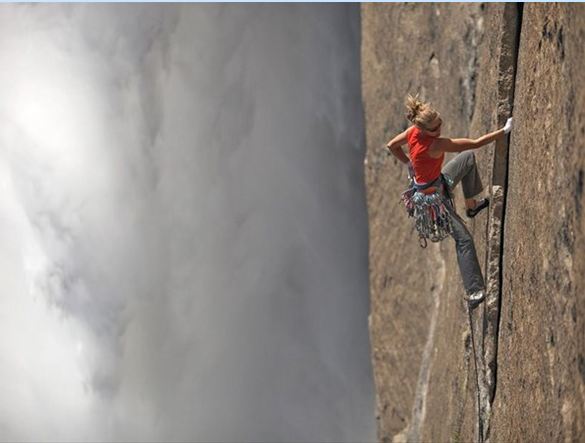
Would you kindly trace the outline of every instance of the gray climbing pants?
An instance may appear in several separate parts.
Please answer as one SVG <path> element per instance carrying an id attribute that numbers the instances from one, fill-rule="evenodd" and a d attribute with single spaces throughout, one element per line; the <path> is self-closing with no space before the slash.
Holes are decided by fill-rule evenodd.
<path id="1" fill-rule="evenodd" d="M 457 258 L 461 276 L 467 294 L 471 294 L 480 290 L 485 289 L 485 285 L 481 269 L 478 260 L 473 238 L 466 227 L 464 222 L 451 205 L 448 205 L 451 214 L 452 226 L 452 236 L 455 241 Z M 472 151 L 463 151 L 442 167 L 442 173 L 453 181 L 452 189 L 461 181 L 464 198 L 472 198 L 481 192 L 483 187 L 475 161 L 475 157 Z"/>

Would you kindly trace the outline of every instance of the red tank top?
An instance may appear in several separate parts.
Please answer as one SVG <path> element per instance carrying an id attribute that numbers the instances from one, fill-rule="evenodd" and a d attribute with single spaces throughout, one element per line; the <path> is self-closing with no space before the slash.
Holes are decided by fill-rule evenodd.
<path id="1" fill-rule="evenodd" d="M 439 177 L 444 157 L 444 153 L 438 158 L 429 157 L 428 150 L 435 138 L 423 134 L 421 130 L 414 125 L 409 131 L 407 135 L 407 140 L 409 148 L 410 160 L 415 172 L 415 179 L 417 183 L 428 183 L 433 181 Z"/>

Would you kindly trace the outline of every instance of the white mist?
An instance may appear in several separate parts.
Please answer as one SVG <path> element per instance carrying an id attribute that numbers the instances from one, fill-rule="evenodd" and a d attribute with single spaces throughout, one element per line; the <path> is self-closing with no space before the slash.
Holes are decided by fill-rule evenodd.
<path id="1" fill-rule="evenodd" d="M 359 74 L 359 5 L 99 5 L 0 5 L 0 233 L 1 247 L 0 344 L 0 438 L 4 440 L 361 441 L 375 441 L 374 404 L 367 326 L 368 302 L 367 227 L 362 165 L 364 143 Z"/>

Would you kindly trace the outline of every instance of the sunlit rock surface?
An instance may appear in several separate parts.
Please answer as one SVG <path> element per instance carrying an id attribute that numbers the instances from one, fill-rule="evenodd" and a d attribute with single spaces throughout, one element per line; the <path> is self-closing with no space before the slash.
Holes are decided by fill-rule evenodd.
<path id="1" fill-rule="evenodd" d="M 583 277 L 585 273 L 583 195 L 583 148 L 584 122 L 583 63 L 579 52 L 585 41 L 585 9 L 580 5 L 466 5 L 362 5 L 362 86 L 366 123 L 367 154 L 365 164 L 370 231 L 371 341 L 377 396 L 378 437 L 382 441 L 469 441 L 477 438 L 476 380 L 468 317 L 452 239 L 420 250 L 412 224 L 397 201 L 406 184 L 406 169 L 383 152 L 384 143 L 407 126 L 403 102 L 407 93 L 420 92 L 440 110 L 444 121 L 442 135 L 476 137 L 501 126 L 512 109 L 516 121 L 506 158 L 507 143 L 491 144 L 475 152 L 487 193 L 493 185 L 504 185 L 507 197 L 503 221 L 501 307 L 498 342 L 495 396 L 491 409 L 490 441 L 508 441 L 520 438 L 535 441 L 584 440 L 585 348 Z M 486 211 L 467 224 L 473 233 L 482 265 L 487 258 L 486 240 L 490 214 Z M 463 213 L 461 190 L 457 190 L 457 205 Z"/>

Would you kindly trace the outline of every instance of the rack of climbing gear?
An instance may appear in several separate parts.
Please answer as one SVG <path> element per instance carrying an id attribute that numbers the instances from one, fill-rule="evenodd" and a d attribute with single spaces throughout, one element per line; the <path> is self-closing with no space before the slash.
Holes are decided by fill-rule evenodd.
<path id="1" fill-rule="evenodd" d="M 449 190 L 452 184 L 450 178 L 442 174 L 438 179 L 430 183 L 422 185 L 416 184 L 411 176 L 409 188 L 402 193 L 400 201 L 404 206 L 410 218 L 414 218 L 415 223 L 415 227 L 419 234 L 419 243 L 422 248 L 426 248 L 428 238 L 433 242 L 439 242 L 451 235 L 452 231 L 450 208 L 453 208 L 452 198 Z M 436 187 L 435 191 L 428 193 L 421 192 L 431 187 Z"/>

